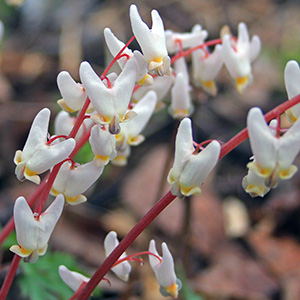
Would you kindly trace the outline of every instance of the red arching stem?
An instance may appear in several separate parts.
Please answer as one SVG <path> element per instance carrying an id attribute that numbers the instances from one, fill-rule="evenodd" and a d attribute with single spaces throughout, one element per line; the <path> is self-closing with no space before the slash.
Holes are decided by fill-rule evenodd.
<path id="1" fill-rule="evenodd" d="M 114 58 L 108 66 L 104 71 L 101 76 L 101 77 L 105 77 L 106 76 L 108 72 L 117 60 L 122 56 L 123 52 L 126 48 L 135 38 L 135 36 L 133 36 L 120 51 Z"/>
<path id="2" fill-rule="evenodd" d="M 129 255 L 121 259 L 119 259 L 116 261 L 112 267 L 113 267 L 125 261 L 126 261 L 130 260 L 136 256 L 147 255 L 151 255 L 157 258 L 161 264 L 162 259 L 161 261 L 161 258 L 159 256 L 153 253 L 148 251 L 143 251 L 145 252 L 134 253 L 136 254 Z"/>
<path id="3" fill-rule="evenodd" d="M 66 139 L 69 137 L 65 135 L 58 135 L 50 139 L 49 140 L 46 144 L 49 145 L 54 141 L 57 139 L 62 138 Z"/>
<path id="4" fill-rule="evenodd" d="M 215 39 L 217 40 L 212 40 L 197 46 L 189 49 L 185 51 L 181 51 L 177 54 L 171 58 L 171 64 L 173 63 L 180 58 L 188 55 L 197 50 L 205 47 L 212 46 L 217 44 L 221 44 L 222 43 L 222 39 Z"/>
<path id="5" fill-rule="evenodd" d="M 21 257 L 15 254 L 11 264 L 8 272 L 6 276 L 3 284 L 0 291 L 0 300 L 5 300 L 13 280 L 19 264 Z"/>
<path id="6" fill-rule="evenodd" d="M 78 300 L 87 300 L 89 296 L 92 292 L 108 271 L 112 268 L 114 264 L 121 255 L 155 218 L 177 197 L 173 195 L 169 191 L 164 197 L 160 199 L 132 229 L 112 252 L 97 270 L 89 281 L 79 294 Z"/>
<path id="7" fill-rule="evenodd" d="M 86 282 L 82 282 L 82 283 L 78 288 L 76 291 L 69 300 L 73 300 L 77 298 L 78 296 L 78 295 L 84 286 L 85 286 Z"/>

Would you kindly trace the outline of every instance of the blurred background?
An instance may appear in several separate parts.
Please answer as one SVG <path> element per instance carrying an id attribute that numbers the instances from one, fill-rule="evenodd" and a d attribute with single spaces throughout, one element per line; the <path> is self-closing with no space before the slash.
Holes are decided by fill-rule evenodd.
<path id="1" fill-rule="evenodd" d="M 183 200 L 176 199 L 133 244 L 128 250 L 128 254 L 147 250 L 151 238 L 156 240 L 159 253 L 161 241 L 166 241 L 174 256 L 178 277 L 184 282 L 179 298 L 191 300 L 217 299 L 272 300 L 278 299 L 291 300 L 300 299 L 300 218 L 299 175 L 279 186 L 263 198 L 252 198 L 244 192 L 240 182 L 247 172 L 246 165 L 251 155 L 248 140 L 219 162 L 218 166 L 203 187 L 203 195 Z M 111 59 L 103 39 L 103 29 L 108 26 L 119 39 L 126 42 L 132 37 L 128 13 L 131 1 L 103 0 L 0 0 L 0 18 L 4 24 L 5 32 L 1 44 L 0 87 L 0 221 L 3 226 L 11 216 L 15 199 L 21 195 L 27 197 L 35 191 L 36 186 L 28 182 L 18 182 L 14 174 L 13 156 L 16 150 L 23 148 L 32 120 L 40 109 L 48 106 L 52 112 L 52 122 L 59 109 L 56 101 L 61 98 L 56 83 L 56 76 L 62 70 L 66 70 L 79 82 L 78 68 L 81 61 L 88 60 L 100 75 Z M 57 267 L 61 263 L 90 277 L 104 259 L 103 240 L 108 231 L 115 230 L 121 240 L 130 229 L 169 188 L 165 175 L 171 166 L 175 131 L 178 125 L 164 108 L 155 114 L 145 131 L 146 142 L 133 149 L 126 168 L 107 166 L 99 181 L 86 194 L 88 202 L 75 207 L 67 206 L 52 236 L 47 254 L 34 265 L 22 263 L 8 299 L 68 299 L 73 293 L 58 277 Z M 218 38 L 222 25 L 228 25 L 235 35 L 238 22 L 246 22 L 250 35 L 257 34 L 261 39 L 263 50 L 253 65 L 254 83 L 241 95 L 236 91 L 226 70 L 222 69 L 217 79 L 219 93 L 213 98 L 194 86 L 193 95 L 195 110 L 193 115 L 194 139 L 199 142 L 212 138 L 225 142 L 245 126 L 247 113 L 250 107 L 259 106 L 266 112 L 287 99 L 283 78 L 283 72 L 286 62 L 291 59 L 300 59 L 300 6 L 297 0 L 278 1 L 264 0 L 243 1 L 233 0 L 141 0 L 135 2 L 145 23 L 151 24 L 150 12 L 154 8 L 158 10 L 166 28 L 179 32 L 189 32 L 195 24 L 201 24 L 209 33 L 208 40 Z M 106 277 L 112 282 L 110 287 L 105 281 L 91 299 L 143 299 L 150 300 L 163 299 L 159 292 L 159 286 L 145 256 L 145 264 L 132 263 L 133 269 L 129 280 L 126 284 L 110 273 Z M 1 250 L 0 282 L 4 279 L 12 254 L 8 249 L 16 238 L 12 234 Z M 77 155 L 77 160 L 84 162 L 93 159 L 88 148 Z M 137 43 L 133 42 L 130 48 L 138 49 Z M 164 100 L 168 104 L 169 94 Z"/>

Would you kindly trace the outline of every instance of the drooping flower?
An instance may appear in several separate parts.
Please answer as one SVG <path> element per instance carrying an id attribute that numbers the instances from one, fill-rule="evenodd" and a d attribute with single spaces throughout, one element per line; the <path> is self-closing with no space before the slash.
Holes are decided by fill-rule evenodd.
<path id="1" fill-rule="evenodd" d="M 181 282 L 176 276 L 174 268 L 174 261 L 172 255 L 169 250 L 166 243 L 162 243 L 162 256 L 161 258 L 156 249 L 155 242 L 154 240 L 150 240 L 149 251 L 159 257 L 160 257 L 160 260 L 156 257 L 152 255 L 149 255 L 149 259 L 151 267 L 155 274 L 160 285 L 160 291 L 163 296 L 170 296 L 175 299 L 178 297 L 178 292 L 181 288 Z"/>
<path id="2" fill-rule="evenodd" d="M 67 202 L 72 205 L 76 205 L 86 201 L 87 199 L 82 193 L 89 189 L 97 180 L 101 175 L 105 166 L 96 167 L 94 163 L 92 162 L 80 165 L 70 163 L 72 162 L 66 161 L 61 167 L 54 182 L 50 192 L 54 196 L 59 194 L 63 194 Z"/>
<path id="3" fill-rule="evenodd" d="M 258 36 L 253 36 L 250 43 L 247 27 L 243 22 L 238 25 L 238 36 L 236 41 L 228 34 L 225 35 L 223 39 L 222 50 L 224 62 L 230 74 L 235 81 L 236 87 L 241 94 L 247 86 L 252 81 L 251 64 L 259 54 L 261 46 L 260 40 Z"/>
<path id="4" fill-rule="evenodd" d="M 219 142 L 215 140 L 209 143 L 207 147 L 199 153 L 195 153 L 192 134 L 191 121 L 189 118 L 184 118 L 181 122 L 179 126 L 176 138 L 174 163 L 168 175 L 168 181 L 171 185 L 171 191 L 173 195 L 176 195 L 181 198 L 184 196 L 199 195 L 201 192 L 201 186 L 211 171 L 215 166 L 219 158 L 221 147 Z"/>
<path id="5" fill-rule="evenodd" d="M 207 31 L 202 29 L 201 25 L 197 24 L 192 29 L 191 33 L 179 33 L 168 30 L 165 33 L 167 49 L 169 53 L 174 53 L 180 51 L 178 50 L 183 50 L 194 47 L 194 46 L 201 45 L 208 35 Z"/>
<path id="6" fill-rule="evenodd" d="M 197 50 L 192 53 L 192 58 L 193 76 L 195 84 L 199 85 L 207 92 L 212 95 L 217 95 L 217 88 L 215 82 L 215 80 L 223 64 L 222 47 L 221 45 L 217 45 L 211 54 L 208 49 L 201 49 Z"/>
<path id="7" fill-rule="evenodd" d="M 284 76 L 286 91 L 287 89 L 288 98 L 291 99 L 296 96 L 300 94 L 300 70 L 299 66 L 297 62 L 293 60 L 290 60 L 286 65 L 284 72 Z M 299 118 L 300 114 L 300 104 L 298 104 L 291 107 L 291 108 L 286 111 L 287 116 L 292 123 L 293 123 Z"/>
<path id="8" fill-rule="evenodd" d="M 61 142 L 50 145 L 47 144 L 47 138 L 50 115 L 50 109 L 45 108 L 37 114 L 33 122 L 25 145 L 22 151 L 20 150 L 16 151 L 14 159 L 15 164 L 17 165 L 15 171 L 17 178 L 22 181 L 22 180 L 27 179 L 37 184 L 41 183 L 38 175 L 46 171 L 55 165 L 68 157 L 73 150 L 76 144 L 74 139 L 71 138 Z"/>
<path id="9" fill-rule="evenodd" d="M 134 58 L 138 66 L 137 79 L 137 83 L 140 85 L 147 86 L 152 84 L 153 80 L 152 76 L 148 74 L 148 64 L 141 53 L 137 51 L 132 52 L 127 46 L 122 52 L 125 56 L 118 59 L 117 61 L 121 69 L 124 69 L 125 65 L 130 58 Z M 104 35 L 106 43 L 113 57 L 116 57 L 119 53 L 126 45 L 121 41 L 116 38 L 109 28 L 104 28 Z"/>
<path id="10" fill-rule="evenodd" d="M 93 162 L 94 160 L 94 164 L 98 167 L 103 166 L 107 164 L 116 157 L 117 154 L 116 149 L 116 136 L 109 133 L 108 129 L 103 125 L 101 126 L 97 125 L 92 128 L 91 133 L 89 140 L 91 145 L 92 150 L 95 156 Z"/>
<path id="11" fill-rule="evenodd" d="M 81 286 L 88 282 L 90 278 L 87 277 L 77 272 L 71 271 L 63 265 L 60 265 L 58 271 L 59 269 L 59 274 L 61 278 L 73 291 L 77 291 Z"/>
<path id="12" fill-rule="evenodd" d="M 162 76 L 166 74 L 171 76 L 170 58 L 167 51 L 166 44 L 164 27 L 163 22 L 160 16 L 156 10 L 152 10 L 151 14 L 152 20 L 152 29 L 150 30 L 148 26 L 144 23 L 140 16 L 136 5 L 132 4 L 130 7 L 130 19 L 133 32 L 141 48 L 146 61 L 148 62 L 148 67 L 149 71 Z"/>
<path id="13" fill-rule="evenodd" d="M 127 281 L 131 270 L 131 266 L 128 261 L 123 261 L 115 266 L 111 269 L 119 278 L 125 281 Z M 106 255 L 107 256 L 109 256 L 114 249 L 118 246 L 119 242 L 117 238 L 117 233 L 113 231 L 112 231 L 107 234 L 107 235 L 104 241 L 104 247 Z M 120 257 L 120 259 L 125 258 L 126 256 L 125 251 Z"/>
<path id="14" fill-rule="evenodd" d="M 62 96 L 62 99 L 58 100 L 57 102 L 60 107 L 65 111 L 68 112 L 75 112 L 80 110 L 84 104 L 86 100 L 87 96 L 85 91 L 83 87 L 80 83 L 76 83 L 69 73 L 67 71 L 63 71 L 58 74 L 57 79 L 57 84 L 59 89 Z"/>
<path id="15" fill-rule="evenodd" d="M 145 140 L 144 136 L 140 134 L 150 119 L 152 115 L 156 105 L 157 97 L 155 91 L 149 91 L 132 109 L 136 115 L 136 117 L 129 121 L 121 124 L 121 129 L 120 133 L 116 136 L 117 144 L 116 146 L 119 151 L 124 151 L 126 147 L 133 146 L 137 146 Z"/>
<path id="16" fill-rule="evenodd" d="M 249 134 L 250 143 L 254 160 L 246 166 L 257 175 L 265 179 L 265 185 L 271 188 L 276 186 L 278 182 L 278 178 L 285 180 L 290 178 L 297 172 L 297 167 L 292 164 L 300 149 L 300 119 L 295 122 L 285 133 L 282 137 L 274 136 L 273 129 L 269 128 L 265 120 L 262 111 L 256 107 L 249 111 L 247 119 L 247 126 Z"/>
<path id="17" fill-rule="evenodd" d="M 134 60 L 130 59 L 126 64 L 123 70 L 114 83 L 113 87 L 106 87 L 105 85 L 99 77 L 94 71 L 88 62 L 82 62 L 80 66 L 80 78 L 93 106 L 98 114 L 94 114 L 90 117 L 95 121 L 101 124 L 109 124 L 109 131 L 113 134 L 119 133 L 120 129 L 120 123 L 133 117 L 134 116 L 126 111 L 128 107 L 136 80 L 137 72 L 136 62 Z"/>
<path id="18" fill-rule="evenodd" d="M 14 219 L 18 245 L 13 245 L 10 249 L 11 251 L 24 258 L 24 261 L 32 263 L 36 262 L 39 256 L 45 255 L 48 245 L 48 241 L 55 226 L 62 212 L 64 205 L 64 199 L 63 195 L 58 195 L 51 205 L 48 208 L 45 212 L 38 216 L 33 213 L 24 197 L 17 198 L 14 207 Z"/>

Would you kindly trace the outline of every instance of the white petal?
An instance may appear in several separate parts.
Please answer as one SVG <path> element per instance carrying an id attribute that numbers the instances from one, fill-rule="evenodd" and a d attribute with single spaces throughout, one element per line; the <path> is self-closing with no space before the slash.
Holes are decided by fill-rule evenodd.
<path id="1" fill-rule="evenodd" d="M 124 43 L 116 38 L 116 37 L 109 28 L 105 28 L 104 31 L 104 35 L 106 43 L 113 57 L 116 57 L 117 55 L 120 51 L 125 45 L 125 43 Z M 122 69 L 123 69 L 127 61 L 127 59 L 126 57 L 122 57 L 117 61 L 121 68 Z M 131 50 L 127 47 L 123 50 L 122 54 L 126 54 L 130 57 L 132 57 L 133 54 Z"/>
<path id="2" fill-rule="evenodd" d="M 56 198 L 52 203 L 47 209 L 45 212 L 40 215 L 39 220 L 40 225 L 39 232 L 38 249 L 41 249 L 47 246 L 47 244 L 57 222 L 60 217 L 63 210 L 64 204 L 64 196 L 61 194 L 56 197 Z"/>
<path id="3" fill-rule="evenodd" d="M 22 160 L 26 160 L 30 158 L 36 151 L 36 150 L 41 148 L 46 143 L 47 139 L 48 129 L 50 117 L 50 111 L 48 108 L 44 108 L 35 117 L 30 130 L 27 140 L 23 149 L 22 156 Z"/>
<path id="4" fill-rule="evenodd" d="M 65 267 L 66 266 L 61 265 L 60 267 L 59 265 L 59 274 L 63 281 L 74 291 L 75 291 L 80 287 L 82 283 L 90 281 L 89 280 L 89 278 L 77 272 L 70 271 L 70 270 Z"/>
<path id="5" fill-rule="evenodd" d="M 76 143 L 74 139 L 71 138 L 56 144 L 49 146 L 45 145 L 44 149 L 37 152 L 29 159 L 26 166 L 31 171 L 37 173 L 35 174 L 40 174 L 51 168 L 55 165 L 63 160 L 69 156 L 75 147 Z"/>
<path id="6" fill-rule="evenodd" d="M 108 122 L 113 118 L 115 111 L 113 102 L 114 100 L 112 89 L 108 89 L 104 84 L 99 77 L 92 68 L 88 62 L 82 62 L 79 71 L 81 80 L 86 91 L 90 99 L 92 104 L 97 112 L 107 119 Z"/>
<path id="7" fill-rule="evenodd" d="M 251 40 L 250 45 L 249 52 L 250 58 L 250 62 L 253 62 L 259 54 L 261 49 L 261 42 L 259 37 L 255 35 L 254 35 Z"/>
<path id="8" fill-rule="evenodd" d="M 125 114 L 128 108 L 133 90 L 136 82 L 137 76 L 137 65 L 135 60 L 130 59 L 126 64 L 124 69 L 118 77 L 113 87 L 114 92 L 115 96 L 114 106 L 117 112 L 120 117 L 124 117 Z"/>
<path id="9" fill-rule="evenodd" d="M 86 99 L 86 94 L 83 89 L 81 85 L 75 82 L 69 73 L 65 71 L 63 71 L 58 74 L 57 79 L 57 84 L 61 94 L 66 103 L 72 110 L 77 111 L 81 109 Z"/>
<path id="10" fill-rule="evenodd" d="M 107 256 L 109 256 L 112 251 L 117 247 L 119 243 L 116 232 L 112 231 L 110 232 L 109 232 L 104 241 L 104 247 L 106 255 Z M 112 271 L 121 279 L 126 281 L 131 270 L 131 267 L 128 261 L 125 261 L 112 268 Z M 125 251 L 120 257 L 121 258 L 127 257 L 126 256 Z"/>
<path id="11" fill-rule="evenodd" d="M 155 273 L 156 273 L 159 267 L 160 263 L 160 261 L 155 256 L 151 255 L 149 255 L 149 262 L 151 267 Z M 149 246 L 149 252 L 153 253 L 154 254 L 162 259 L 162 258 L 158 253 L 156 249 L 155 241 L 153 240 L 151 240 Z"/>
<path id="12" fill-rule="evenodd" d="M 273 170 L 276 164 L 277 159 L 276 146 L 278 143 L 278 139 L 276 139 L 268 128 L 261 110 L 255 106 L 249 111 L 247 119 L 247 127 L 248 129 L 251 148 L 257 163 L 261 168 L 269 170 Z"/>
<path id="13" fill-rule="evenodd" d="M 184 118 L 180 123 L 176 137 L 175 148 L 175 154 L 173 167 L 170 171 L 168 177 L 168 182 L 172 184 L 175 181 L 179 178 L 182 172 L 184 165 L 190 157 L 194 150 L 192 132 L 192 126 L 190 118 Z"/>
<path id="14" fill-rule="evenodd" d="M 298 63 L 294 60 L 290 60 L 286 65 L 284 72 L 284 76 L 286 91 L 287 89 L 288 98 L 290 99 L 300 94 L 300 69 Z"/>
<path id="15" fill-rule="evenodd" d="M 156 105 L 157 99 L 156 93 L 154 91 L 150 91 L 136 104 L 132 110 L 137 114 L 133 119 L 129 121 L 122 124 L 122 129 L 126 130 L 129 139 L 136 137 L 139 133 L 141 133 L 151 117 Z"/>
<path id="16" fill-rule="evenodd" d="M 238 32 L 237 47 L 238 51 L 244 53 L 244 51 L 248 51 L 249 45 L 249 36 L 246 24 L 244 23 L 239 23 L 238 28 Z"/>
<path id="17" fill-rule="evenodd" d="M 220 153 L 221 147 L 219 141 L 212 141 L 206 148 L 196 155 L 191 155 L 188 161 L 184 167 L 180 179 L 181 193 L 184 195 L 189 196 L 193 194 L 198 194 L 202 191 L 200 187 L 206 179 L 209 174 L 215 166 L 218 161 Z"/>
<path id="18" fill-rule="evenodd" d="M 17 237 L 18 244 L 27 250 L 32 250 L 36 249 L 38 241 L 38 233 L 37 222 L 34 217 L 32 211 L 24 197 L 20 197 L 16 199 L 14 207 L 14 219 Z"/>
<path id="19" fill-rule="evenodd" d="M 83 164 L 76 167 L 70 171 L 69 178 L 67 182 L 65 191 L 65 195 L 71 198 L 72 198 L 79 195 L 83 193 L 88 189 L 96 182 L 103 172 L 104 166 L 100 167 L 96 167 L 94 163 L 92 162 L 88 162 L 90 163 Z"/>

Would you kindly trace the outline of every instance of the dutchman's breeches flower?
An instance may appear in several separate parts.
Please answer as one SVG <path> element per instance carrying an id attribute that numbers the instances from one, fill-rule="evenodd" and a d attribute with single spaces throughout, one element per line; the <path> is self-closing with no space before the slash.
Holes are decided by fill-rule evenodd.
<path id="1" fill-rule="evenodd" d="M 73 150 L 76 144 L 74 139 L 71 138 L 64 141 L 49 145 L 47 142 L 47 138 L 50 115 L 50 109 L 45 108 L 37 114 L 33 122 L 26 142 L 22 152 L 21 150 L 16 151 L 14 159 L 15 164 L 17 165 L 15 171 L 17 178 L 22 181 L 22 180 L 27 179 L 37 184 L 41 183 L 38 175 L 46 171 L 69 156 Z"/>
<path id="2" fill-rule="evenodd" d="M 287 64 L 284 71 L 284 76 L 286 91 L 287 89 L 288 98 L 291 99 L 296 96 L 300 94 L 300 71 L 299 64 L 294 60 L 290 60 Z M 298 104 L 291 107 L 291 108 L 286 111 L 287 116 L 292 123 L 293 123 L 299 118 L 300 114 L 300 104 Z"/>
<path id="3" fill-rule="evenodd" d="M 160 16 L 156 10 L 152 10 L 151 14 L 152 20 L 152 29 L 150 30 L 148 26 L 144 23 L 140 16 L 136 5 L 132 4 L 130 7 L 130 19 L 133 33 L 141 48 L 146 61 L 148 62 L 148 66 L 149 72 L 153 72 L 161 76 L 165 75 L 171 75 L 170 57 L 168 55 L 166 44 L 165 34 L 163 22 Z"/>
<path id="4" fill-rule="evenodd" d="M 274 136 L 274 129 L 268 127 L 262 112 L 259 108 L 255 107 L 250 110 L 248 114 L 247 123 L 251 148 L 253 153 L 254 159 L 252 162 L 248 163 L 247 167 L 252 171 L 256 173 L 256 175 L 265 179 L 265 185 L 270 188 L 275 187 L 278 182 L 278 178 L 283 179 L 289 179 L 296 173 L 297 167 L 292 164 L 300 149 L 300 119 L 297 120 L 286 132 L 282 137 Z"/>
<path id="5" fill-rule="evenodd" d="M 97 180 L 101 175 L 105 166 L 96 167 L 93 161 L 85 164 L 79 165 L 73 165 L 71 162 L 67 161 L 61 167 L 50 191 L 53 196 L 60 194 L 64 195 L 67 202 L 72 205 L 76 205 L 86 201 L 87 199 L 82 193 L 89 189 Z"/>
<path id="6" fill-rule="evenodd" d="M 59 274 L 62 280 L 74 291 L 75 291 L 84 284 L 88 282 L 89 280 L 89 278 L 77 272 L 71 271 L 63 265 L 60 265 L 59 268 Z"/>
<path id="7" fill-rule="evenodd" d="M 59 89 L 62 96 L 62 99 L 58 100 L 57 102 L 58 104 L 64 111 L 69 112 L 75 112 L 80 110 L 84 104 L 87 97 L 86 92 L 85 92 L 83 87 L 80 83 L 76 83 L 69 73 L 65 71 L 63 71 L 58 74 L 57 79 L 57 84 Z"/>
<path id="8" fill-rule="evenodd" d="M 131 266 L 128 261 L 125 261 L 118 264 L 111 269 L 119 278 L 125 281 L 127 281 L 131 270 Z M 107 234 L 107 235 L 104 241 L 104 247 L 106 255 L 107 256 L 109 256 L 112 251 L 117 247 L 119 243 L 116 232 L 112 231 Z M 126 256 L 125 252 L 121 255 L 120 259 L 125 258 Z"/>
<path id="9" fill-rule="evenodd" d="M 253 36 L 251 42 L 249 40 L 249 36 L 247 28 L 243 22 L 238 25 L 238 37 L 236 42 L 230 35 L 225 35 L 223 39 L 222 51 L 223 55 L 224 62 L 230 74 L 235 81 L 236 87 L 241 94 L 247 86 L 252 81 L 251 64 L 259 54 L 261 46 L 260 40 L 258 36 Z"/>
<path id="10" fill-rule="evenodd" d="M 178 292 L 181 288 L 181 282 L 176 276 L 174 268 L 174 261 L 172 255 L 169 250 L 166 243 L 162 243 L 162 256 L 161 258 L 156 249 L 155 242 L 154 240 L 150 240 L 149 251 L 162 259 L 160 260 L 156 257 L 152 255 L 149 255 L 149 259 L 151 267 L 153 270 L 160 285 L 160 291 L 163 296 L 170 296 L 175 299 L 178 297 Z"/>
<path id="11" fill-rule="evenodd" d="M 80 77 L 86 91 L 97 114 L 91 115 L 91 119 L 101 124 L 109 124 L 109 131 L 113 134 L 118 134 L 120 130 L 120 123 L 135 116 L 131 112 L 127 113 L 127 110 L 136 81 L 137 75 L 137 70 L 136 61 L 132 59 L 129 59 L 123 70 L 114 83 L 112 87 L 107 87 L 94 71 L 88 62 L 82 62 L 80 66 Z"/>
<path id="12" fill-rule="evenodd" d="M 221 146 L 219 142 L 215 140 L 210 143 L 206 148 L 199 153 L 195 153 L 192 134 L 191 121 L 189 118 L 184 118 L 181 122 L 176 137 L 174 162 L 173 166 L 168 175 L 168 182 L 172 185 L 171 190 L 172 194 L 177 195 L 180 199 L 184 196 L 199 195 L 201 192 L 201 186 L 211 171 L 215 166 L 218 160 L 220 154 Z"/>
<path id="13" fill-rule="evenodd" d="M 40 256 L 45 254 L 47 249 L 48 241 L 55 226 L 62 212 L 64 205 L 64 199 L 63 195 L 58 195 L 56 198 L 46 211 L 40 215 L 36 216 L 32 211 L 24 197 L 17 198 L 14 207 L 14 219 L 18 245 L 13 245 L 10 249 L 11 251 L 24 258 L 24 261 L 34 263 L 38 258 Z"/>

